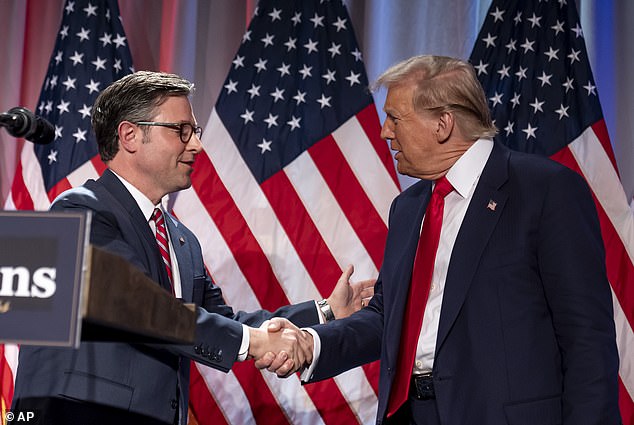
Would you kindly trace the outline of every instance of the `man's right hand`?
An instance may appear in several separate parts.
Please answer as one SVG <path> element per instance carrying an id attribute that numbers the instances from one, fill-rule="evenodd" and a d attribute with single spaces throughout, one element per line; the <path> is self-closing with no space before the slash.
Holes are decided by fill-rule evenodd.
<path id="1" fill-rule="evenodd" d="M 249 355 L 255 358 L 255 366 L 259 369 L 266 369 L 277 374 L 278 377 L 285 378 L 310 365 L 312 361 L 313 351 L 313 339 L 311 334 L 301 330 L 285 318 L 273 318 L 263 323 L 259 329 L 250 328 L 250 340 Z"/>

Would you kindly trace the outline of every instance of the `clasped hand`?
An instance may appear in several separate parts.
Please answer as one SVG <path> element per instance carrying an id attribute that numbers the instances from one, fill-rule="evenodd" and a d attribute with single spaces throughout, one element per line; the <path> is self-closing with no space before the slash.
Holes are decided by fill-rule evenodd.
<path id="1" fill-rule="evenodd" d="M 255 366 L 259 369 L 266 369 L 275 373 L 280 377 L 287 377 L 299 370 L 311 364 L 313 355 L 313 345 L 312 336 L 307 332 L 303 331 L 286 319 L 282 318 L 274 318 L 264 322 L 259 328 L 250 328 L 249 356 L 255 359 Z"/>

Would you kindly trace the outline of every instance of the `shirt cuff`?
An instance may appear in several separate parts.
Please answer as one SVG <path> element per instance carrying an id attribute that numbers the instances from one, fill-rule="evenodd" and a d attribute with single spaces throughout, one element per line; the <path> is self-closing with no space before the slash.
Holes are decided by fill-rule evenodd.
<path id="1" fill-rule="evenodd" d="M 300 376 L 301 382 L 308 382 L 312 377 L 315 369 L 318 362 L 321 350 L 321 342 L 319 336 L 315 330 L 311 328 L 302 328 L 302 330 L 309 332 L 313 337 L 313 358 L 312 362 L 308 368 L 301 372 Z"/>
<path id="2" fill-rule="evenodd" d="M 250 340 L 250 336 L 248 326 L 242 324 L 243 333 L 242 340 L 238 354 L 237 361 L 242 362 L 246 360 L 248 355 L 248 351 Z"/>

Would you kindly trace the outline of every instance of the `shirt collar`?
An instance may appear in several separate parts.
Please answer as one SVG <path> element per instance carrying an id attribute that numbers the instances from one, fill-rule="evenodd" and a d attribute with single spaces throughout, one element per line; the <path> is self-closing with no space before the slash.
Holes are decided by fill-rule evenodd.
<path id="1" fill-rule="evenodd" d="M 478 139 L 458 160 L 449 170 L 446 176 L 456 192 L 464 198 L 469 197 L 483 170 L 493 148 L 493 141 L 490 139 Z"/>
<path id="2" fill-rule="evenodd" d="M 160 208 L 163 210 L 161 201 L 159 204 L 155 205 L 143 193 L 130 183 L 122 177 L 110 169 L 126 188 L 136 202 L 146 220 L 149 221 L 153 213 L 155 208 Z"/>

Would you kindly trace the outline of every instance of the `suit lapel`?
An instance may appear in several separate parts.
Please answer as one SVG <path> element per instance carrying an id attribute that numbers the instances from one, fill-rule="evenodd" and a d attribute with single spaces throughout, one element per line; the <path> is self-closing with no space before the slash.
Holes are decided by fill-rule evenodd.
<path id="1" fill-rule="evenodd" d="M 167 214 L 167 219 L 166 221 L 170 238 L 170 242 L 177 258 L 181 286 L 182 298 L 187 301 L 193 300 L 193 266 L 190 252 L 191 246 L 186 236 L 180 229 L 181 225 L 171 214 Z"/>
<path id="2" fill-rule="evenodd" d="M 118 178 L 108 169 L 102 175 L 97 181 L 103 185 L 112 196 L 115 201 L 125 210 L 132 223 L 132 227 L 136 233 L 140 242 L 139 246 L 140 250 L 139 255 L 143 252 L 147 261 L 148 270 L 152 278 L 171 293 L 171 287 L 155 237 L 149 225 L 140 209 L 132 196 Z"/>
<path id="3" fill-rule="evenodd" d="M 493 149 L 481 176 L 459 231 L 452 252 L 445 285 L 436 347 L 436 351 L 439 351 L 462 306 L 483 252 L 504 209 L 508 196 L 507 189 L 503 186 L 508 178 L 508 165 L 509 151 L 505 149 L 496 143 Z"/>

